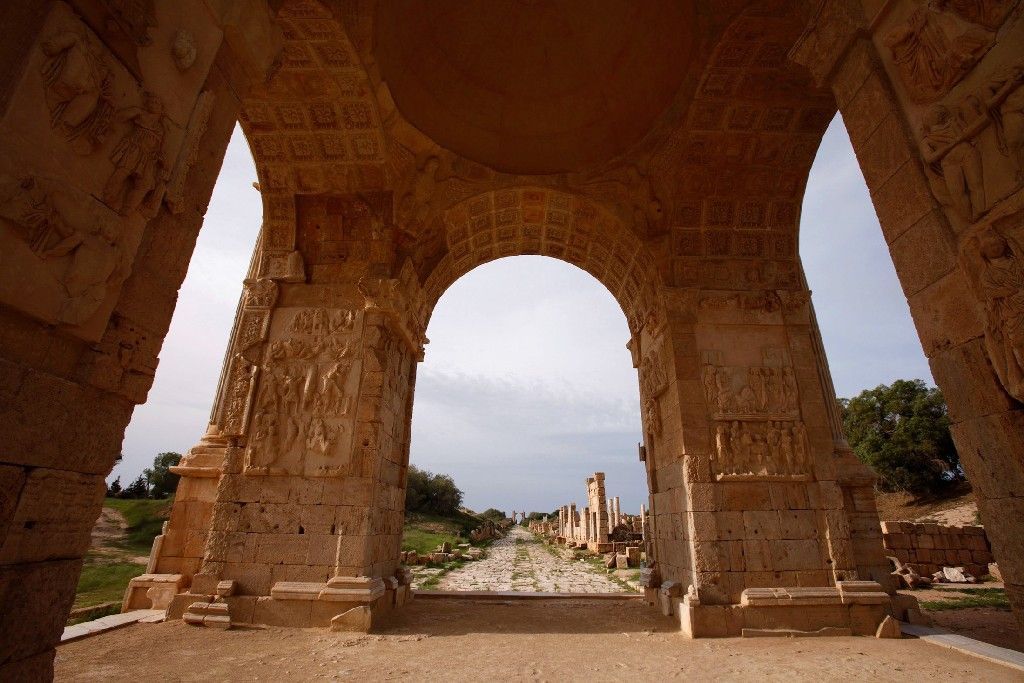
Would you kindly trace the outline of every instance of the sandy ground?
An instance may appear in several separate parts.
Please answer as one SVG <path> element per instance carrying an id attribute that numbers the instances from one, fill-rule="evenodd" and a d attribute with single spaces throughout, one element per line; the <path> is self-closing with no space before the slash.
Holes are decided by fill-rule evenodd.
<path id="1" fill-rule="evenodd" d="M 181 621 L 136 625 L 57 648 L 56 680 L 106 681 L 259 680 L 292 681 L 323 680 L 432 680 L 643 681 L 673 678 L 724 681 L 879 681 L 902 680 L 955 681 L 1021 681 L 1021 672 L 913 639 L 881 640 L 870 638 L 733 639 L 686 640 L 673 628 L 670 620 L 641 604 L 598 603 L 583 600 L 566 602 L 475 602 L 467 600 L 422 600 L 411 603 L 393 626 L 377 635 L 356 635 L 309 629 L 263 629 L 220 631 L 186 626 Z"/>
<path id="2" fill-rule="evenodd" d="M 932 501 L 918 502 L 911 495 L 904 493 L 876 493 L 876 502 L 881 520 L 899 520 L 925 522 L 953 525 L 977 525 L 977 505 L 974 493 L 968 489 L 959 495 L 944 499 Z"/>
<path id="3" fill-rule="evenodd" d="M 545 546 L 538 536 L 519 526 L 514 526 L 505 537 L 497 540 L 488 548 L 486 557 L 445 574 L 435 590 L 454 591 L 488 590 L 493 591 L 527 591 L 593 593 L 608 593 L 631 592 L 619 583 L 612 581 L 605 572 L 599 573 L 587 562 L 572 559 L 572 553 L 560 546 Z"/>

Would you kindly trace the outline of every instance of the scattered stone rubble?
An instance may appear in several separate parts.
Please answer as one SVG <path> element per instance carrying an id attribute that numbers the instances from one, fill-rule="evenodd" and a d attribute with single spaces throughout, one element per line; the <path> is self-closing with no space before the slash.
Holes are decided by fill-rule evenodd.
<path id="1" fill-rule="evenodd" d="M 449 542 L 444 542 L 431 553 L 420 555 L 414 550 L 400 552 L 401 563 L 408 566 L 434 564 L 442 564 L 459 559 L 473 561 L 480 560 L 486 555 L 482 549 L 473 547 L 468 543 L 459 544 L 454 549 Z"/>

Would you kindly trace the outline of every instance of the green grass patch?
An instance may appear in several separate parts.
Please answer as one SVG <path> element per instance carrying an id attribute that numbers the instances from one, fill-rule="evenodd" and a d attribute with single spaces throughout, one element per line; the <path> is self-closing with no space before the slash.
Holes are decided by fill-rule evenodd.
<path id="1" fill-rule="evenodd" d="M 439 584 L 441 577 L 453 570 L 463 567 L 465 564 L 465 560 L 454 560 L 441 566 L 441 571 L 440 571 L 426 579 L 421 583 L 418 584 L 418 589 L 428 590 L 434 588 Z"/>
<path id="2" fill-rule="evenodd" d="M 121 602 L 130 579 L 145 573 L 146 565 L 124 562 L 105 562 L 95 556 L 88 554 L 80 576 L 73 608 L 84 607 L 111 601 Z"/>
<path id="3" fill-rule="evenodd" d="M 108 498 L 104 499 L 104 506 L 117 510 L 124 516 L 128 526 L 124 540 L 113 543 L 118 547 L 142 555 L 148 555 L 154 538 L 161 533 L 163 522 L 169 518 L 173 497 L 165 499 L 154 500 L 148 499 L 128 499 Z"/>
<path id="4" fill-rule="evenodd" d="M 466 513 L 459 512 L 455 515 L 448 517 L 418 513 L 407 513 L 403 530 L 402 551 L 414 550 L 421 555 L 431 553 L 444 542 L 449 542 L 453 548 L 460 544 L 469 542 L 469 532 L 481 525 L 481 519 Z M 474 547 L 488 547 L 492 540 L 472 543 Z"/>
<path id="5" fill-rule="evenodd" d="M 966 589 L 962 592 L 955 592 L 948 599 L 919 602 L 922 608 L 932 611 L 941 611 L 971 608 L 993 608 L 1007 611 L 1011 609 L 1005 590 L 997 588 L 978 588 L 976 589 Z"/>

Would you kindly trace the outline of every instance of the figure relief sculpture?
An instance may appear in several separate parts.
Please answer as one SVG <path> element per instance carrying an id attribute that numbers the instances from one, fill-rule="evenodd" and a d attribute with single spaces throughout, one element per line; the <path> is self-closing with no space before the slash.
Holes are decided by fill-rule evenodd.
<path id="1" fill-rule="evenodd" d="M 1016 63 L 998 71 L 986 84 L 962 98 L 957 105 L 936 104 L 924 114 L 921 129 L 921 145 L 927 174 L 933 193 L 941 204 L 949 208 L 966 223 L 976 222 L 994 203 L 1012 192 L 1024 182 L 1024 88 L 1024 64 Z M 988 136 L 981 134 L 991 126 L 993 134 Z M 982 164 L 982 158 L 990 159 L 990 163 Z"/>
<path id="2" fill-rule="evenodd" d="M 718 366 L 709 361 L 704 363 L 701 378 L 706 400 L 716 419 L 780 417 L 790 419 L 795 418 L 799 411 L 799 397 L 795 375 L 791 367 L 744 366 Z"/>
<path id="3" fill-rule="evenodd" d="M 179 213 L 185 209 L 185 182 L 191 169 L 199 158 L 200 144 L 208 128 L 216 97 L 212 91 L 206 90 L 200 94 L 192 113 L 184 141 L 173 169 L 170 173 L 165 192 L 164 200 L 173 213 Z"/>
<path id="4" fill-rule="evenodd" d="M 21 238 L 40 260 L 56 262 L 65 259 L 68 265 L 52 272 L 63 291 L 64 299 L 55 315 L 58 322 L 73 326 L 82 324 L 100 308 L 111 287 L 123 282 L 130 270 L 129 256 L 119 243 L 119 222 L 97 218 L 83 220 L 76 214 L 74 220 L 67 220 L 54 203 L 53 189 L 48 190 L 40 180 L 31 176 L 18 180 L 7 176 L 0 178 L 0 217 L 10 221 Z"/>
<path id="5" fill-rule="evenodd" d="M 1017 400 L 1024 402 L 1024 244 L 1006 231 L 993 226 L 970 240 L 965 248 L 976 263 L 978 291 L 985 311 L 985 347 L 995 372 L 1006 391 Z"/>
<path id="6" fill-rule="evenodd" d="M 662 429 L 662 424 L 659 406 L 657 399 L 647 399 L 644 403 L 643 420 L 645 433 L 655 437 L 660 436 Z"/>
<path id="7" fill-rule="evenodd" d="M 411 231 L 416 231 L 426 224 L 441 199 L 439 185 L 445 179 L 440 176 L 441 161 L 436 155 L 430 155 L 419 164 L 413 177 L 411 185 L 399 203 L 399 210 L 408 224 L 407 229 Z"/>
<path id="8" fill-rule="evenodd" d="M 660 355 L 655 351 L 645 357 L 641 363 L 639 371 L 642 396 L 646 398 L 653 398 L 660 394 L 668 385 L 668 379 L 665 367 L 661 361 Z"/>
<path id="9" fill-rule="evenodd" d="M 922 140 L 930 183 L 937 198 L 949 206 L 966 221 L 974 221 L 986 208 L 983 173 L 979 151 L 970 139 L 964 139 L 961 121 L 944 105 L 936 105 L 926 114 L 922 127 Z"/>
<path id="10" fill-rule="evenodd" d="M 748 421 L 733 420 L 715 422 L 715 452 L 713 460 L 713 469 L 718 479 L 738 479 L 754 477 L 777 479 L 804 479 L 809 475 L 811 465 L 805 427 L 801 421 L 770 420 L 766 421 Z"/>
<path id="11" fill-rule="evenodd" d="M 1024 64 L 1018 63 L 1000 71 L 988 84 L 986 102 L 988 113 L 995 127 L 999 150 L 1003 155 L 1008 157 L 1013 165 L 1017 184 L 1024 183 L 1024 87 Z"/>
<path id="12" fill-rule="evenodd" d="M 62 31 L 41 42 L 41 48 L 46 58 L 42 65 L 42 75 L 45 86 L 45 99 L 50 115 L 50 126 L 61 131 L 76 153 L 83 155 L 91 154 L 102 144 L 110 126 L 113 110 L 110 98 L 112 93 L 112 74 L 98 50 L 84 34 L 71 31 Z"/>
<path id="13" fill-rule="evenodd" d="M 993 44 L 994 32 L 979 25 L 968 22 L 947 8 L 948 0 L 929 0 L 916 8 L 904 23 L 885 38 L 885 44 L 890 50 L 892 58 L 909 97 L 915 102 L 930 103 L 947 92 L 967 74 Z"/>
<path id="14" fill-rule="evenodd" d="M 249 439 L 245 473 L 259 475 L 304 474 L 308 476 L 328 476 L 345 473 L 347 450 L 354 428 L 352 411 L 358 384 L 358 367 L 353 348 L 352 334 L 356 323 L 356 312 L 348 309 L 301 308 L 279 310 L 274 314 L 284 316 L 266 349 L 262 378 L 257 394 L 255 423 L 275 423 L 280 428 L 260 439 Z"/>
<path id="15" fill-rule="evenodd" d="M 128 125 L 128 129 L 110 155 L 115 169 L 104 186 L 103 201 L 123 216 L 142 208 L 146 216 L 154 215 L 158 206 L 166 176 L 165 171 L 164 144 L 167 122 L 162 101 L 155 94 L 143 93 L 143 107 L 127 107 L 118 113 L 118 118 Z"/>

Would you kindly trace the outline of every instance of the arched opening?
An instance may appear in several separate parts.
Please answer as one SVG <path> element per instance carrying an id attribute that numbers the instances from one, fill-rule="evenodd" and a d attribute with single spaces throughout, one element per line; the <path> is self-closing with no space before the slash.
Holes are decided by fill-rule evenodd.
<path id="1" fill-rule="evenodd" d="M 144 403 L 135 410 L 125 434 L 121 458 L 107 477 L 109 482 L 118 477 L 124 487 L 149 466 L 155 454 L 168 451 L 184 454 L 196 441 L 197 426 L 209 422 L 210 402 L 215 396 L 225 352 L 229 342 L 241 287 L 253 257 L 263 211 L 260 195 L 252 186 L 257 177 L 253 156 L 241 128 L 236 127 L 231 137 L 206 215 L 208 229 L 200 232 L 187 274 L 178 293 L 178 302 L 160 355 L 160 369 Z"/>
<path id="2" fill-rule="evenodd" d="M 464 506 L 478 513 L 496 509 L 508 515 L 531 513 L 537 535 L 528 534 L 529 525 L 500 540 L 487 567 L 465 565 L 446 570 L 444 563 L 406 556 L 406 565 L 412 564 L 417 589 L 427 580 L 430 590 L 520 590 L 554 592 L 623 592 L 625 586 L 587 563 L 568 563 L 569 549 L 556 544 L 560 508 L 572 503 L 580 518 L 577 545 L 586 547 L 597 552 L 598 509 L 591 509 L 586 479 L 603 474 L 600 521 L 604 526 L 601 551 L 610 552 L 608 503 L 617 496 L 621 513 L 636 518 L 649 503 L 645 472 L 636 454 L 641 435 L 636 371 L 625 343 L 630 333 L 621 309 L 602 284 L 578 268 L 547 257 L 521 256 L 500 259 L 474 268 L 445 290 L 431 316 L 425 360 L 418 367 L 409 466 L 452 476 L 465 495 Z M 407 497 L 406 527 L 411 538 L 403 539 L 403 552 L 423 547 L 421 527 L 433 520 L 415 513 Z M 420 568 L 419 561 L 439 565 L 444 575 Z M 620 572 L 627 579 L 639 569 L 638 557 L 631 572 Z M 631 545 L 642 549 L 642 536 Z"/>

